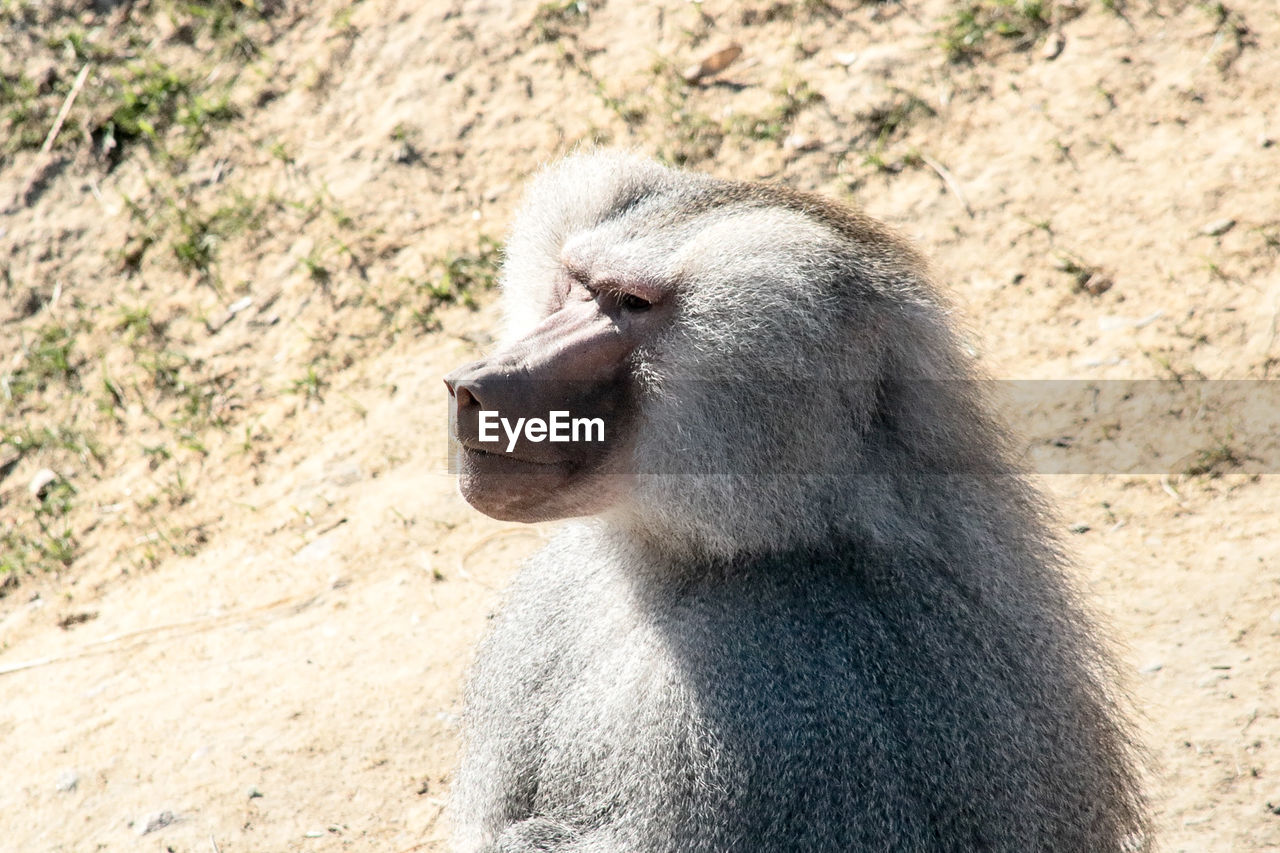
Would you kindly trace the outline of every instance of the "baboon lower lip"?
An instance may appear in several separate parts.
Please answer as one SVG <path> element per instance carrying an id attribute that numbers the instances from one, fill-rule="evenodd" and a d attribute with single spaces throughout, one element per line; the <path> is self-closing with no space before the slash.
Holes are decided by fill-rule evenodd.
<path id="1" fill-rule="evenodd" d="M 538 460 L 467 443 L 462 443 L 464 458 L 469 461 L 474 460 L 483 464 L 497 464 L 510 463 L 514 466 L 534 466 L 540 469 L 560 469 L 567 472 L 572 467 L 567 460 L 556 461 L 552 460 Z"/>

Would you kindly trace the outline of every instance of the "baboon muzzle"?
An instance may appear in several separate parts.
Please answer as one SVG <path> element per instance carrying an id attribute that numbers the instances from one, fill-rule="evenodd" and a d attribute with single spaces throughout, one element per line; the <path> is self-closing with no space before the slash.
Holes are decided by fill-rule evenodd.
<path id="1" fill-rule="evenodd" d="M 601 315 L 591 303 L 574 303 L 554 313 L 527 335 L 496 353 L 453 370 L 444 380 L 451 397 L 451 430 L 457 441 L 469 450 L 508 456 L 521 461 L 551 464 L 595 458 L 602 453 L 619 432 L 619 418 L 626 396 L 627 361 L 633 345 L 613 321 Z M 536 422 L 550 423 L 555 412 L 562 424 L 581 419 L 601 419 L 603 430 L 577 430 L 567 427 L 560 434 L 570 436 L 567 441 L 549 432 L 528 428 Z"/>

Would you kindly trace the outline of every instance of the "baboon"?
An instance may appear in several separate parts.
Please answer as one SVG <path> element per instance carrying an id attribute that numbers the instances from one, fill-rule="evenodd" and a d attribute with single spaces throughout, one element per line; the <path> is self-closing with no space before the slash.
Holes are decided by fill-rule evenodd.
<path id="1" fill-rule="evenodd" d="M 478 510 L 502 520 L 574 519 L 519 571 L 479 650 L 467 687 L 462 764 L 454 785 L 455 845 L 464 851 L 1112 851 L 1145 849 L 1150 842 L 1134 744 L 1103 643 L 1069 579 L 1041 502 L 1015 463 L 1003 431 L 990 417 L 943 300 L 918 254 L 884 224 L 815 195 L 672 170 L 629 154 L 592 151 L 551 166 L 533 182 L 511 231 L 502 277 L 506 329 L 495 353 L 448 375 L 461 491 Z M 552 409 L 601 417 L 608 426 L 604 442 L 482 441 L 479 415 L 545 418 Z"/>

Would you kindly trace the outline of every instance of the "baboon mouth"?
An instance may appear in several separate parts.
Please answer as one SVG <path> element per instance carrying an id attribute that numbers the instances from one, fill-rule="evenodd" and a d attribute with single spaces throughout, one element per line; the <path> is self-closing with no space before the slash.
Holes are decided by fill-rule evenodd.
<path id="1" fill-rule="evenodd" d="M 464 457 L 469 460 L 482 460 L 491 464 L 493 460 L 521 465 L 537 466 L 541 468 L 564 467 L 569 463 L 565 461 L 555 460 L 535 459 L 468 443 L 462 443 Z"/>

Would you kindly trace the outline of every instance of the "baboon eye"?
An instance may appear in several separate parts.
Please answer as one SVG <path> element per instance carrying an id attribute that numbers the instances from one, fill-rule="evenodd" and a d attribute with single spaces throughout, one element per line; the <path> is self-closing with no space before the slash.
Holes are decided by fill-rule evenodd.
<path id="1" fill-rule="evenodd" d="M 601 306 L 607 310 L 619 310 L 634 313 L 646 311 L 652 306 L 652 302 L 642 297 L 615 285 L 605 283 L 603 284 L 586 284 L 587 289 L 591 292 Z"/>
<path id="2" fill-rule="evenodd" d="M 650 308 L 652 303 L 634 294 L 624 292 L 617 294 L 616 300 L 619 306 L 625 310 L 638 312 L 646 310 Z"/>

